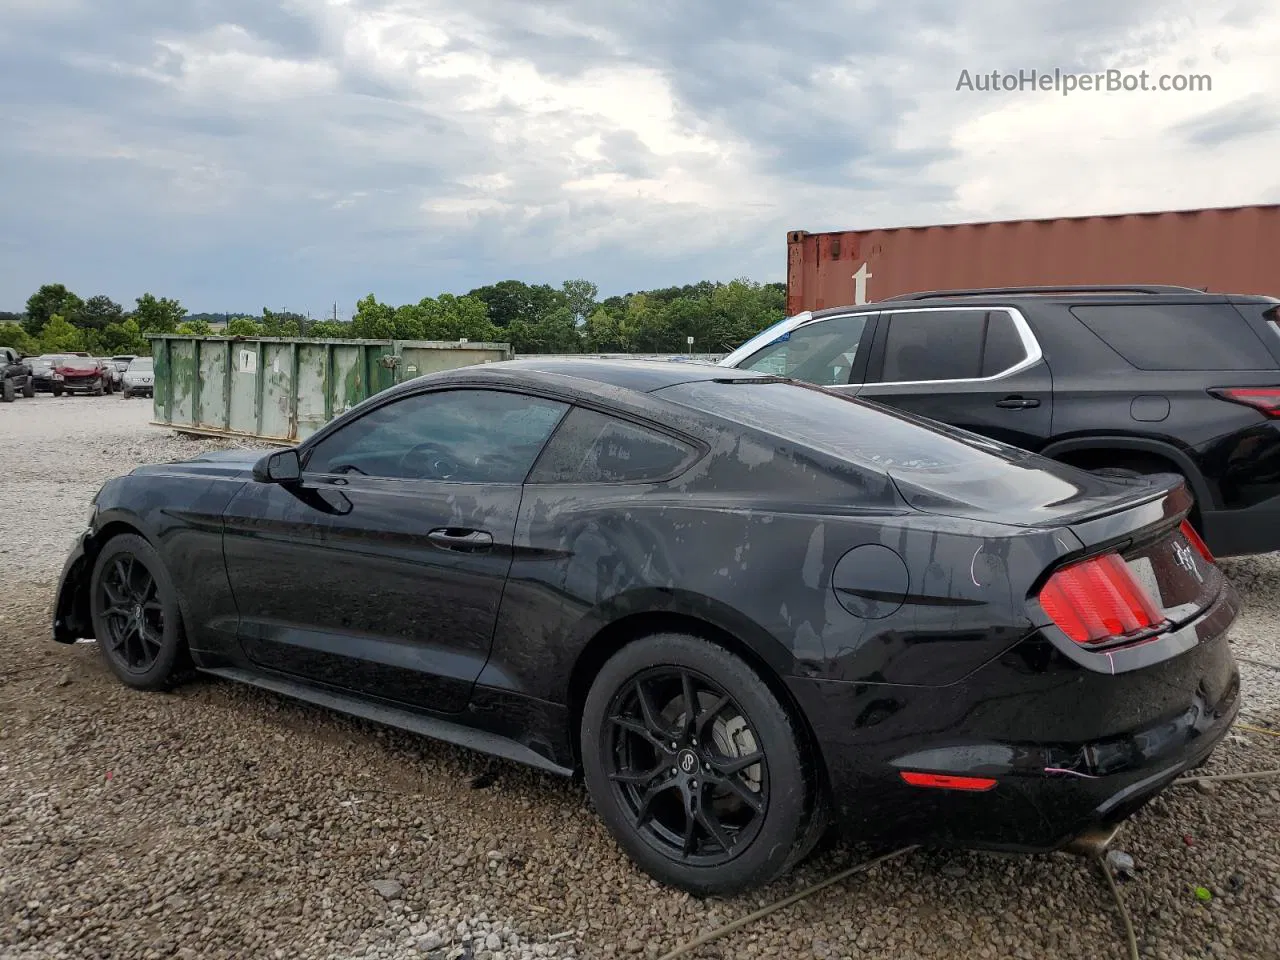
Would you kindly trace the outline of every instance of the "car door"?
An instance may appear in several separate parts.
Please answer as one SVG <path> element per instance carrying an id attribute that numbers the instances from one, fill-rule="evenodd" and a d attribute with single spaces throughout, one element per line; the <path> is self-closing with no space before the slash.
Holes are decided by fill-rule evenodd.
<path id="1" fill-rule="evenodd" d="M 737 368 L 788 377 L 847 392 L 858 392 L 865 373 L 875 328 L 876 313 L 864 311 L 818 317 L 781 335 L 737 364 Z"/>
<path id="2" fill-rule="evenodd" d="M 868 374 L 858 397 L 892 406 L 1027 449 L 1038 450 L 1051 435 L 1053 393 L 1051 372 L 1029 325 L 1014 307 L 978 307 L 912 308 L 882 311 L 868 362 Z"/>
<path id="3" fill-rule="evenodd" d="M 257 666 L 343 689 L 444 713 L 463 710 L 490 650 L 496 618 L 510 565 L 523 480 L 567 408 L 565 403 L 505 390 L 451 387 L 398 397 L 304 444 L 299 483 L 249 483 L 225 511 L 224 556 L 240 616 L 239 638 L 243 654 Z"/>

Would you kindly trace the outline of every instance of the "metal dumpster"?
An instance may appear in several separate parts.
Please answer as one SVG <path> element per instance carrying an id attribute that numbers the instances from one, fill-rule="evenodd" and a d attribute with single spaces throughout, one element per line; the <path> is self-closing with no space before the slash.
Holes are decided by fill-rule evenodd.
<path id="1" fill-rule="evenodd" d="M 280 444 L 296 443 L 364 399 L 399 382 L 436 371 L 509 359 L 513 356 L 510 344 L 461 342 L 150 335 L 154 364 L 154 424 L 200 435 L 252 438 Z"/>

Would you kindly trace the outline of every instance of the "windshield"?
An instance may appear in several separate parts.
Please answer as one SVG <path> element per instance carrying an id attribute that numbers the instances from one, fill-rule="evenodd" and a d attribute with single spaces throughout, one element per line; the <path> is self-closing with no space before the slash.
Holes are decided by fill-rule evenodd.
<path id="1" fill-rule="evenodd" d="M 153 362 L 152 358 L 138 358 L 130 362 L 128 369 L 130 371 L 152 371 L 153 367 Z"/>

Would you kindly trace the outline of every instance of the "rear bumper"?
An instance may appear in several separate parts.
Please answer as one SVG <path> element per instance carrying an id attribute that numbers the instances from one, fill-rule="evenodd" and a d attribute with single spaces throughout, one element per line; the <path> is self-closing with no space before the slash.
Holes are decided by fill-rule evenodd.
<path id="1" fill-rule="evenodd" d="M 1203 763 L 1228 731 L 1240 709 L 1239 677 L 1225 633 L 1239 611 L 1235 594 L 1228 586 L 1212 608 L 1169 638 L 1181 652 L 1147 666 L 1113 674 L 1091 670 L 1054 653 L 1047 640 L 1035 635 L 958 683 L 932 688 L 796 679 L 789 682 L 807 713 L 823 748 L 834 804 L 845 832 L 858 839 L 1029 853 L 1059 850 L 1090 829 L 1120 824 L 1186 771 Z M 901 777 L 904 770 L 994 781 L 988 789 L 959 790 L 908 785 Z"/>
<path id="2" fill-rule="evenodd" d="M 1227 557 L 1266 553 L 1280 550 L 1280 496 L 1246 507 L 1202 512 L 1202 537 L 1215 556 Z"/>

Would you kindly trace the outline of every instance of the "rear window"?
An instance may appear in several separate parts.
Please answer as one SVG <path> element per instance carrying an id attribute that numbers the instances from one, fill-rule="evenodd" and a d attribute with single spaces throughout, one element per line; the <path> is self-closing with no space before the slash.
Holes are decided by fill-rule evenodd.
<path id="1" fill-rule="evenodd" d="M 548 443 L 529 478 L 530 483 L 646 482 L 667 478 L 692 459 L 697 451 L 674 438 L 639 425 L 575 406 Z"/>
<path id="2" fill-rule="evenodd" d="M 796 383 L 745 379 L 730 383 L 710 381 L 683 383 L 654 392 L 659 397 L 749 427 L 755 427 L 821 452 L 883 471 L 950 471 L 958 468 L 985 467 L 996 470 L 1010 460 L 1024 460 L 1035 455 L 985 438 L 938 425 L 930 428 L 895 410 L 873 405 L 838 393 Z"/>
<path id="3" fill-rule="evenodd" d="M 1276 364 L 1241 316 L 1226 304 L 1159 304 L 1123 306 L 1076 306 L 1071 311 L 1085 326 L 1135 368 L 1156 371 L 1199 370 L 1273 370 Z"/>

